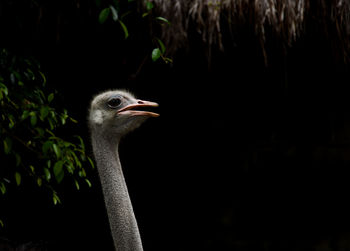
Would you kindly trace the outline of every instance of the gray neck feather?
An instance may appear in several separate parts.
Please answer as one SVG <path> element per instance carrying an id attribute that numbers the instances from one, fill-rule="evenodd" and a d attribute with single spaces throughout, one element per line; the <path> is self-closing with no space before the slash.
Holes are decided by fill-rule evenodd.
<path id="1" fill-rule="evenodd" d="M 103 135 L 97 135 L 93 133 L 92 138 L 93 151 L 95 157 L 100 178 L 106 206 L 107 211 L 114 244 L 116 251 L 141 251 L 143 250 L 139 231 L 129 195 L 120 163 L 118 151 L 119 140 L 113 137 L 107 137 Z"/>

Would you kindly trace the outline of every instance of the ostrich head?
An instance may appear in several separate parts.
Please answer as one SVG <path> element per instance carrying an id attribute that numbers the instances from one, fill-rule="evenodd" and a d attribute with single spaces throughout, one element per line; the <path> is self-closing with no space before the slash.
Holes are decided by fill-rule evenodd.
<path id="1" fill-rule="evenodd" d="M 153 102 L 137 99 L 130 93 L 125 91 L 115 90 L 113 91 L 108 91 L 98 95 L 92 101 L 90 109 L 89 122 L 91 129 L 98 132 L 103 135 L 110 136 L 114 136 L 116 135 L 120 137 L 140 126 L 148 117 L 158 117 L 160 114 L 142 110 L 143 108 L 150 107 L 155 107 L 159 105 Z"/>

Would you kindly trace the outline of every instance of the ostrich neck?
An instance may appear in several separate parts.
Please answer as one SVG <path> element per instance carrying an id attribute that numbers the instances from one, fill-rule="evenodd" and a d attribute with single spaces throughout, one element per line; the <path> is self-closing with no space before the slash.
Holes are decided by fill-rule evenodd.
<path id="1" fill-rule="evenodd" d="M 140 236 L 136 220 L 122 170 L 119 158 L 118 150 L 119 140 L 113 139 L 110 137 L 103 137 L 103 135 L 93 135 L 92 138 L 93 149 L 101 182 L 103 192 L 108 216 L 114 244 L 116 251 L 141 251 L 143 250 Z"/>

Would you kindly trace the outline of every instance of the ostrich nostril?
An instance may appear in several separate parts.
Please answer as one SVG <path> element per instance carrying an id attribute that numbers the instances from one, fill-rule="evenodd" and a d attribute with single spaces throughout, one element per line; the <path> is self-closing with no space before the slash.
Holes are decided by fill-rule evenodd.
<path id="1" fill-rule="evenodd" d="M 136 103 L 140 104 L 144 104 L 144 102 L 140 100 Z"/>

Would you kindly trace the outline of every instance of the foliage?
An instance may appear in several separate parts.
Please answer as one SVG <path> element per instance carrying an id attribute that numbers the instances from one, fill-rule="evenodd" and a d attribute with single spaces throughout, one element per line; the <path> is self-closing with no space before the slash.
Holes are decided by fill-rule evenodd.
<path id="1" fill-rule="evenodd" d="M 70 182 L 74 183 L 76 188 L 80 190 L 80 184 L 85 183 L 91 187 L 91 182 L 87 179 L 85 168 L 94 166 L 90 157 L 86 155 L 84 143 L 80 136 L 74 136 L 69 140 L 59 137 L 59 130 L 65 128 L 67 124 L 78 123 L 68 113 L 66 109 L 60 108 L 56 101 L 57 92 L 49 88 L 46 83 L 46 77 L 40 69 L 38 62 L 32 59 L 22 58 L 14 55 L 5 49 L 1 49 L 0 54 L 0 107 L 1 111 L 0 122 L 0 157 L 1 161 L 0 178 L 0 194 L 5 195 L 10 187 L 22 186 L 26 182 L 35 182 L 38 187 L 50 190 L 54 204 L 61 203 L 60 199 L 56 191 L 58 187 L 66 177 L 71 177 Z"/>
<path id="2" fill-rule="evenodd" d="M 107 7 L 102 9 L 99 14 L 98 19 L 99 23 L 103 24 L 107 21 L 110 16 L 114 22 L 118 22 L 123 31 L 125 40 L 129 37 L 129 31 L 124 21 L 125 17 L 129 15 L 136 8 L 130 8 L 130 6 L 122 7 L 121 2 L 116 0 L 111 4 Z M 152 40 L 154 47 L 151 53 L 151 58 L 153 62 L 154 62 L 161 58 L 165 63 L 172 63 L 172 59 L 166 56 L 166 48 L 164 44 L 161 39 L 153 35 Z M 146 8 L 145 12 L 141 14 L 142 19 L 145 19 L 147 17 L 151 17 L 152 26 L 155 23 L 161 25 L 161 26 L 165 25 L 170 26 L 171 24 L 166 18 L 159 16 L 153 17 L 152 13 L 153 11 L 154 5 L 151 1 L 146 1 Z M 128 0 L 128 5 L 133 4 L 134 0 Z M 96 0 L 97 5 L 101 5 L 100 0 Z"/>
<path id="3" fill-rule="evenodd" d="M 91 182 L 87 179 L 85 169 L 94 165 L 90 157 L 86 155 L 84 143 L 81 137 L 67 134 L 67 129 L 77 123 L 62 106 L 57 97 L 57 92 L 47 85 L 47 80 L 37 61 L 13 54 L 5 49 L 0 49 L 0 107 L 1 111 L 0 122 L 0 157 L 1 161 L 0 176 L 0 195 L 7 195 L 11 189 L 27 185 L 30 181 L 41 189 L 45 189 L 50 192 L 54 205 L 61 202 L 58 192 L 59 187 L 64 181 L 71 182 L 79 190 L 82 185 L 91 186 Z M 89 18 L 97 18 L 96 23 L 118 25 L 124 39 L 130 39 L 130 35 L 139 32 L 136 24 L 140 21 L 147 25 L 149 21 L 155 26 L 170 26 L 171 24 L 165 17 L 155 16 L 153 12 L 155 5 L 149 1 L 145 2 L 147 7 L 139 13 L 138 2 L 133 0 L 93 0 L 75 7 L 81 10 L 80 15 Z M 8 0 L 4 6 L 8 10 L 0 15 L 3 21 L 16 16 L 17 21 L 9 22 L 10 28 L 8 30 L 18 30 L 15 38 L 23 38 L 19 35 L 32 26 L 36 26 L 38 30 L 44 29 L 47 15 L 58 15 L 51 20 L 60 20 L 66 18 L 65 13 L 55 12 L 54 8 L 59 1 L 51 3 L 31 1 L 27 2 L 26 8 L 29 14 L 20 13 L 15 15 L 9 15 L 5 13 L 15 13 L 20 5 L 17 1 Z M 147 57 L 154 62 L 160 59 L 166 63 L 172 63 L 172 59 L 166 56 L 167 50 L 161 39 L 151 34 L 150 40 L 146 42 L 152 46 Z M 38 13 L 42 13 L 38 19 L 28 18 Z M 57 40 L 61 37 L 59 28 L 56 35 Z M 8 38 L 13 33 L 6 33 Z M 66 134 L 62 136 L 63 129 Z M 0 226 L 4 223 L 0 220 Z"/>
<path id="4" fill-rule="evenodd" d="M 0 157 L 1 161 L 0 176 L 0 195 L 6 195 L 12 189 L 26 185 L 30 182 L 40 188 L 49 191 L 54 205 L 61 202 L 58 192 L 59 187 L 64 181 L 71 182 L 79 190 L 82 185 L 91 186 L 91 182 L 87 179 L 85 169 L 94 166 L 91 158 L 86 155 L 84 143 L 81 137 L 67 134 L 67 129 L 77 123 L 62 106 L 57 97 L 57 92 L 47 85 L 47 80 L 37 61 L 13 54 L 7 50 L 0 48 L 0 107 L 1 111 L 0 122 Z M 92 0 L 84 4 L 68 7 L 80 9 L 79 15 L 83 16 L 88 19 L 93 17 L 97 24 L 110 24 L 119 26 L 123 39 L 131 41 L 130 37 L 139 31 L 138 22 L 148 25 L 149 24 L 160 27 L 172 25 L 165 17 L 154 15 L 155 4 L 146 0 L 146 8 L 139 13 L 138 2 L 133 0 Z M 70 17 L 67 13 L 55 12 L 55 7 L 59 1 L 50 3 L 31 1 L 27 2 L 26 8 L 29 14 L 19 13 L 11 16 L 5 13 L 15 13 L 20 5 L 18 1 L 7 0 L 4 6 L 8 9 L 0 15 L 3 21 L 15 17 L 17 21 L 8 22 L 12 31 L 18 30 L 17 33 L 6 33 L 8 37 L 24 38 L 20 34 L 34 26 L 39 30 L 45 29 L 48 15 L 57 15 L 57 17 L 49 20 L 59 20 Z M 150 51 L 147 57 L 154 62 L 161 60 L 166 63 L 172 63 L 172 59 L 167 56 L 167 48 L 159 37 L 152 34 L 146 42 Z M 57 29 L 56 39 L 60 39 L 61 29 Z M 39 18 L 32 19 L 28 18 L 37 14 L 41 13 Z M 63 130 L 65 134 L 63 138 L 62 134 Z M 0 220 L 0 226 L 4 223 Z"/>

